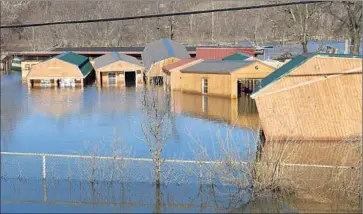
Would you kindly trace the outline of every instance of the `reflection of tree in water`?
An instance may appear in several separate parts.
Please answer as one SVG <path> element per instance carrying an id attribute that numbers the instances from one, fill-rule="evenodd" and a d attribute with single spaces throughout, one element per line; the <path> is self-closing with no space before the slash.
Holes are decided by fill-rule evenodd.
<path id="1" fill-rule="evenodd" d="M 23 104 L 26 94 L 26 88 L 22 87 L 19 74 L 15 73 L 15 74 L 6 75 L 2 75 L 1 77 L 1 139 L 2 145 L 6 146 L 10 141 L 11 136 L 18 123 L 24 115 L 26 110 Z"/>

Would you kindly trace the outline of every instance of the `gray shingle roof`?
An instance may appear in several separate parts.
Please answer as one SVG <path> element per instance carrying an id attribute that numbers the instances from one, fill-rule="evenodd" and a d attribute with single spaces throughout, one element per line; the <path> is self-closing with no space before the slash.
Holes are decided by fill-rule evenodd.
<path id="1" fill-rule="evenodd" d="M 151 65 L 156 62 L 158 62 L 171 57 L 182 58 L 190 58 L 190 56 L 185 46 L 168 39 L 161 39 L 148 44 L 145 48 L 142 54 L 143 63 L 146 69 L 150 69 Z"/>
<path id="2" fill-rule="evenodd" d="M 227 74 L 232 72 L 238 69 L 254 63 L 256 61 L 233 61 L 213 60 L 206 60 L 208 61 L 203 61 L 195 65 L 183 69 L 179 71 L 183 73 L 189 73 L 187 72 L 194 73 L 219 73 L 223 74 L 223 73 Z"/>
<path id="3" fill-rule="evenodd" d="M 99 57 L 94 60 L 95 64 L 94 65 L 96 69 L 97 69 L 101 68 L 118 61 L 123 61 L 140 66 L 142 66 L 141 61 L 134 57 L 120 53 L 114 52 L 112 52 Z"/>

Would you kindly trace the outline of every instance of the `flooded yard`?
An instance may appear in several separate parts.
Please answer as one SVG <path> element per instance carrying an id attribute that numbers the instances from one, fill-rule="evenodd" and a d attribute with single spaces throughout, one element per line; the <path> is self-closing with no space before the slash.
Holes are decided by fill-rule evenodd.
<path id="1" fill-rule="evenodd" d="M 91 86 L 80 89 L 29 89 L 22 83 L 20 74 L 1 75 L 1 212 L 152 212 L 156 213 L 183 212 L 215 213 L 222 212 L 307 212 L 312 211 L 335 212 L 361 211 L 360 203 L 349 208 L 351 201 L 343 202 L 331 193 L 344 189 L 352 189 L 356 188 L 352 178 L 357 175 L 355 170 L 338 174 L 344 177 L 343 183 L 331 180 L 337 169 L 323 168 L 285 168 L 278 171 L 281 178 L 278 182 L 292 181 L 301 188 L 317 186 L 324 187 L 320 189 L 316 188 L 301 198 L 289 197 L 281 199 L 271 195 L 255 198 L 250 184 L 254 178 L 243 164 L 235 165 L 234 160 L 250 162 L 255 156 L 260 125 L 257 111 L 254 101 L 247 96 L 236 99 L 230 99 L 174 92 L 166 92 L 162 86 L 152 89 L 157 93 L 161 103 L 166 105 L 170 121 L 161 131 L 168 129 L 170 133 L 160 155 L 164 160 L 161 169 L 161 185 L 156 184 L 157 172 L 154 167 L 150 148 L 147 143 L 144 126 L 150 122 L 143 105 L 144 93 L 143 88 L 111 88 L 101 89 Z M 289 164 L 341 164 L 340 160 L 344 158 L 346 166 L 357 162 L 355 153 L 349 153 L 349 158 L 335 155 L 337 151 L 352 152 L 354 144 L 293 144 L 287 148 L 280 144 L 266 150 L 265 159 L 282 154 L 278 157 Z M 262 163 L 263 174 L 268 174 Z M 321 153 L 330 154 L 322 159 Z M 275 175 L 265 177 L 271 181 Z M 337 203 L 345 206 L 332 206 Z"/>
<path id="2" fill-rule="evenodd" d="M 148 148 L 142 140 L 143 136 L 141 126 L 145 119 L 142 114 L 141 97 L 142 88 L 128 88 L 124 89 L 116 88 L 99 89 L 95 87 L 87 87 L 83 89 L 28 89 L 26 85 L 22 85 L 17 74 L 2 77 L 1 83 L 2 97 L 1 114 L 2 118 L 1 125 L 1 150 L 9 152 L 18 152 L 96 155 L 111 155 L 115 145 L 123 151 L 122 156 L 149 158 Z M 237 102 L 231 103 L 231 99 L 215 98 L 207 99 L 199 95 L 192 95 L 175 93 L 171 100 L 172 122 L 172 133 L 163 152 L 164 158 L 195 159 L 193 148 L 195 143 L 192 138 L 198 138 L 202 144 L 206 146 L 210 155 L 218 159 L 219 153 L 215 151 L 218 138 L 225 139 L 227 134 L 233 139 L 232 146 L 239 149 L 235 152 L 244 152 L 246 148 L 253 149 L 256 138 L 256 132 L 258 124 L 258 116 L 252 101 L 247 97 L 243 97 L 242 105 L 249 102 L 250 112 L 242 112 L 240 117 L 238 113 Z M 163 94 L 163 88 L 159 86 L 158 90 Z"/>

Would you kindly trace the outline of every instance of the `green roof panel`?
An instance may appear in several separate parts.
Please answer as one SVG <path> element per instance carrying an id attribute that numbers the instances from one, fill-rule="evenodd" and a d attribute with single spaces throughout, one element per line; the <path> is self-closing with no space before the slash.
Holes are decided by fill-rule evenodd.
<path id="1" fill-rule="evenodd" d="M 79 66 L 83 64 L 84 62 L 88 60 L 88 57 L 71 52 L 66 52 L 62 54 L 55 57 L 66 62 Z"/>
<path id="2" fill-rule="evenodd" d="M 85 78 L 93 69 L 93 67 L 90 62 L 88 62 L 86 63 L 80 67 L 81 72 Z"/>
<path id="3" fill-rule="evenodd" d="M 248 54 L 239 53 L 235 53 L 233 54 L 228 56 L 222 59 L 223 60 L 245 60 L 251 57 L 252 56 L 246 55 Z"/>
<path id="4" fill-rule="evenodd" d="M 86 77 L 93 69 L 93 67 L 89 61 L 88 57 L 71 52 L 65 52 L 61 54 L 54 57 L 61 60 L 72 64 L 77 66 L 80 70 L 83 76 Z"/>

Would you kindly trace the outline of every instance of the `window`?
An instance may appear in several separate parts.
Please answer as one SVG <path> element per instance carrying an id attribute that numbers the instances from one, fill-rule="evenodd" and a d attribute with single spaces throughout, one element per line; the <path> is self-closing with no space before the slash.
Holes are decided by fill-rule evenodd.
<path id="1" fill-rule="evenodd" d="M 116 73 L 114 72 L 110 72 L 108 73 L 109 85 L 116 85 Z"/>
<path id="2" fill-rule="evenodd" d="M 202 80 L 202 92 L 203 94 L 207 94 L 208 92 L 208 79 L 204 78 Z"/>
<path id="3" fill-rule="evenodd" d="M 73 79 L 64 79 L 60 80 L 60 87 L 63 88 L 70 88 L 75 87 L 75 80 Z"/>
<path id="4" fill-rule="evenodd" d="M 43 79 L 39 82 L 41 83 L 41 87 L 50 87 L 51 85 L 51 83 L 49 79 Z"/>
<path id="5" fill-rule="evenodd" d="M 202 112 L 206 113 L 207 111 L 208 113 L 208 97 L 206 96 L 202 96 Z"/>

